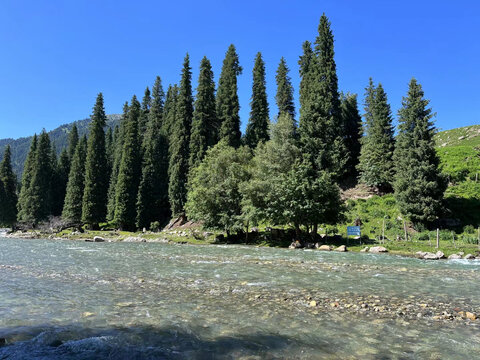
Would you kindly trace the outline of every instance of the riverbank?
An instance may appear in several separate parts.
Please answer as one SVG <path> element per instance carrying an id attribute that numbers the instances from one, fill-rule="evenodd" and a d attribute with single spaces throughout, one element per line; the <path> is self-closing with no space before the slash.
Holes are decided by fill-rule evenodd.
<path id="1" fill-rule="evenodd" d="M 84 232 L 65 230 L 60 232 L 48 233 L 37 231 L 18 231 L 4 235 L 10 238 L 68 240 L 99 242 L 165 243 L 203 245 L 224 245 L 232 244 L 267 247 L 294 247 L 289 241 L 279 240 L 274 231 L 266 231 L 258 234 L 254 237 L 250 237 L 247 243 L 243 237 L 240 241 L 238 238 L 228 239 L 221 234 L 204 231 L 200 228 L 166 230 L 159 232 L 96 231 L 85 230 Z M 369 252 L 421 258 L 428 260 L 439 260 L 449 258 L 460 259 L 465 258 L 471 260 L 480 259 L 480 247 L 476 244 L 469 244 L 440 240 L 438 249 L 433 241 L 394 241 L 390 240 L 380 241 L 362 238 L 348 239 L 336 235 L 322 237 L 315 243 L 309 243 L 294 250 L 313 249 L 320 251 L 347 251 L 364 253 Z"/>

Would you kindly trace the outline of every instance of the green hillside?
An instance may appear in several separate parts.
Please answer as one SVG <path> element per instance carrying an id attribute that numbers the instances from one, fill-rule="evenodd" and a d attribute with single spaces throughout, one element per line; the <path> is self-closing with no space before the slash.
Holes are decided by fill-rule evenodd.
<path id="1" fill-rule="evenodd" d="M 3 157 L 4 150 L 7 145 L 10 145 L 12 150 L 12 164 L 14 171 L 20 180 L 23 171 L 23 167 L 33 136 L 27 137 L 16 139 L 0 139 L 0 162 Z M 77 125 L 80 136 L 82 136 L 88 132 L 88 126 L 90 122 L 90 119 L 86 119 L 62 125 L 55 129 L 49 132 L 50 140 L 55 144 L 58 155 L 68 144 L 68 135 L 74 123 Z M 122 115 L 112 114 L 107 116 L 107 126 L 112 128 L 119 124 Z"/>

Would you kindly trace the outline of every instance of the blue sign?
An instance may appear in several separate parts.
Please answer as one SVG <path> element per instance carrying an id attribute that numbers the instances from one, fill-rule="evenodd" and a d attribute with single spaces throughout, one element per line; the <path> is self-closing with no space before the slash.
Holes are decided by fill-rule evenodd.
<path id="1" fill-rule="evenodd" d="M 360 226 L 347 226 L 347 235 L 350 236 L 361 236 L 361 233 Z"/>

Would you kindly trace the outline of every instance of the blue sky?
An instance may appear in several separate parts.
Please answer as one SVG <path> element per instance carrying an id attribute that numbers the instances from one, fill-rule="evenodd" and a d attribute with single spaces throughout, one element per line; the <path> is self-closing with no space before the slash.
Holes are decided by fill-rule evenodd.
<path id="1" fill-rule="evenodd" d="M 230 42 L 236 45 L 244 71 L 239 80 L 242 130 L 248 120 L 253 61 L 256 52 L 261 51 L 266 62 L 268 91 L 271 117 L 275 114 L 275 72 L 281 55 L 285 57 L 290 68 L 298 105 L 298 61 L 303 40 L 315 40 L 320 16 L 324 11 L 331 20 L 335 41 L 340 90 L 358 93 L 362 103 L 364 90 L 370 76 L 383 84 L 395 115 L 407 90 L 408 81 L 413 76 L 419 80 L 437 115 L 437 127 L 446 129 L 480 123 L 480 73 L 478 69 L 480 62 L 480 1 L 355 1 L 351 0 L 295 1 L 191 1 L 51 0 L 47 1 L 1 0 L 0 8 L 0 138 L 24 136 L 89 116 L 98 92 L 103 91 L 107 113 L 120 113 L 124 102 L 134 94 L 141 97 L 146 86 L 151 86 L 156 75 L 160 75 L 165 86 L 178 81 L 184 55 L 188 51 L 191 57 L 195 87 L 200 59 L 205 55 L 210 58 L 217 80 L 225 52 Z"/>

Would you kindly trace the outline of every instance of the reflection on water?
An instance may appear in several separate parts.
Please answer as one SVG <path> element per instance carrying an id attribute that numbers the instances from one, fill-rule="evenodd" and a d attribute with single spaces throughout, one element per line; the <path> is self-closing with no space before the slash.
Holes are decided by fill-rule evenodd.
<path id="1" fill-rule="evenodd" d="M 419 359 L 480 359 L 480 331 L 478 321 L 434 320 L 434 315 L 462 310 L 480 313 L 480 262 L 429 262 L 384 255 L 335 253 L 235 246 L 196 246 L 146 243 L 89 243 L 64 241 L 0 239 L 0 338 L 6 339 L 6 345 L 0 348 L 0 359 L 110 358 L 114 359 L 157 358 L 189 359 L 194 358 L 237 358 Z"/>

